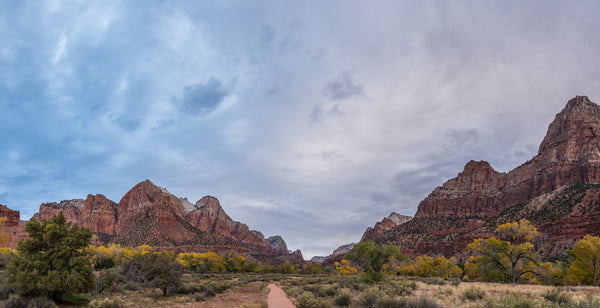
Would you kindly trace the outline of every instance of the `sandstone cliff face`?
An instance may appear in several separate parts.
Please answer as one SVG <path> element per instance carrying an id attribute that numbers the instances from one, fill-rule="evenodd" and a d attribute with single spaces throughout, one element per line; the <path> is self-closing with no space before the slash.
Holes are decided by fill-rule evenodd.
<path id="1" fill-rule="evenodd" d="M 45 203 L 40 206 L 40 211 L 31 218 L 41 221 L 62 212 L 67 220 L 89 228 L 97 237 L 97 244 L 118 243 L 130 246 L 146 244 L 162 249 L 195 249 L 191 251 L 230 251 L 239 252 L 245 255 L 260 254 L 271 256 L 281 256 L 281 260 L 272 259 L 274 263 L 284 259 L 297 260 L 301 253 L 291 254 L 281 238 L 286 251 L 279 251 L 270 246 L 268 242 L 260 232 L 248 228 L 245 224 L 234 221 L 227 215 L 216 198 L 208 196 L 204 197 L 193 205 L 185 198 L 179 198 L 164 189 L 147 180 L 136 185 L 122 198 L 118 204 L 101 195 L 88 195 L 85 201 L 80 199 L 69 200 L 58 203 Z"/>
<path id="2" fill-rule="evenodd" d="M 20 220 L 20 212 L 11 209 L 3 205 L 0 205 L 0 217 L 4 217 L 7 219 L 4 223 L 4 231 L 9 235 L 8 242 L 0 243 L 0 247 L 7 247 L 14 248 L 19 240 L 27 237 L 24 227 L 25 222 Z"/>
<path id="3" fill-rule="evenodd" d="M 186 220 L 193 226 L 202 231 L 214 230 L 226 236 L 234 239 L 242 243 L 252 250 L 265 254 L 278 254 L 262 237 L 262 239 L 249 229 L 247 225 L 233 220 L 227 215 L 216 198 L 210 196 L 206 196 L 196 202 L 195 207 L 197 209 L 186 214 Z"/>
<path id="4" fill-rule="evenodd" d="M 288 250 L 287 245 L 281 236 L 277 235 L 276 236 L 272 236 L 267 239 L 266 240 L 269 246 L 273 248 L 279 255 L 288 254 L 290 254 Z"/>
<path id="5" fill-rule="evenodd" d="M 104 235 L 117 235 L 117 204 L 100 194 L 96 195 L 88 195 L 84 203 L 82 210 L 80 224 L 89 228 L 94 233 Z"/>
<path id="6" fill-rule="evenodd" d="M 600 107 L 584 96 L 577 96 L 569 101 L 548 127 L 548 132 L 541 144 L 537 155 L 529 161 L 507 173 L 498 173 L 485 161 L 469 161 L 461 173 L 435 190 L 419 204 L 415 218 L 406 223 L 388 230 L 376 236 L 375 240 L 381 243 L 394 243 L 404 247 L 409 254 L 433 253 L 454 254 L 464 249 L 467 243 L 478 237 L 488 237 L 499 223 L 527 217 L 538 226 L 548 240 L 546 252 L 550 253 L 561 243 L 571 242 L 587 233 L 598 234 L 595 207 L 576 198 L 565 203 L 570 205 L 569 210 L 548 218 L 538 219 L 539 213 L 550 211 L 544 202 L 559 202 L 552 196 L 562 189 L 575 187 L 582 184 L 600 184 Z M 586 198 L 600 203 L 600 197 L 591 192 L 586 192 Z M 571 209 L 586 209 L 584 216 Z"/>
<path id="7" fill-rule="evenodd" d="M 381 222 L 377 222 L 373 227 L 369 227 L 364 233 L 360 241 L 367 241 L 375 239 L 376 236 L 401 224 L 409 221 L 413 217 L 398 214 L 394 212 L 389 215 L 389 216 L 384 218 Z"/>

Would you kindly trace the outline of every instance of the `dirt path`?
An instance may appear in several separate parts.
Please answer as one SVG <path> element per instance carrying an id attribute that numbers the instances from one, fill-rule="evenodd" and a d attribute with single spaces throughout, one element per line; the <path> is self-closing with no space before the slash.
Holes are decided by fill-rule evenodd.
<path id="1" fill-rule="evenodd" d="M 268 295 L 268 307 L 271 308 L 296 308 L 292 303 L 287 297 L 283 290 L 275 284 L 272 283 L 268 285 L 270 292 Z"/>

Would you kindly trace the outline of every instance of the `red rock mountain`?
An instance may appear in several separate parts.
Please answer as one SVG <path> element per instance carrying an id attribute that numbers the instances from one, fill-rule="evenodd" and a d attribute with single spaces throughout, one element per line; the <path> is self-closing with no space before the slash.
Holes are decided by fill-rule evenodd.
<path id="1" fill-rule="evenodd" d="M 376 236 L 381 234 L 388 230 L 389 230 L 403 223 L 410 221 L 413 217 L 398 214 L 393 212 L 387 217 L 383 218 L 383 220 L 375 224 L 374 227 L 369 227 L 364 233 L 361 239 L 361 243 L 363 241 L 373 240 Z"/>
<path id="2" fill-rule="evenodd" d="M 467 243 L 480 236 L 488 236 L 498 223 L 526 218 L 533 221 L 549 240 L 546 252 L 556 251 L 558 246 L 567 246 L 575 239 L 587 234 L 600 234 L 598 223 L 600 216 L 600 209 L 592 204 L 600 201 L 596 184 L 600 183 L 600 107 L 584 96 L 577 96 L 569 101 L 566 106 L 549 125 L 547 134 L 541 144 L 537 155 L 527 162 L 507 173 L 496 172 L 486 161 L 470 161 L 458 175 L 437 188 L 419 204 L 415 218 L 408 222 L 383 232 L 374 238 L 377 242 L 398 244 L 412 254 L 433 253 L 453 254 L 463 249 Z M 544 212 L 553 212 L 551 216 L 544 216 Z M 560 228 L 571 230 L 567 233 Z"/>
<path id="3" fill-rule="evenodd" d="M 171 249 L 179 251 L 213 251 L 222 252 L 233 251 L 239 254 L 251 255 L 257 259 L 271 263 L 283 262 L 287 260 L 296 263 L 304 262 L 298 255 L 287 251 L 283 252 L 273 248 L 260 232 L 249 229 L 247 225 L 233 220 L 227 215 L 216 198 L 208 196 L 204 197 L 193 205 L 185 198 L 178 198 L 163 188 L 157 186 L 148 179 L 134 186 L 117 204 L 102 195 L 88 195 L 86 200 L 77 199 L 53 203 L 45 203 L 40 206 L 40 211 L 31 218 L 40 221 L 51 217 L 62 211 L 67 220 L 89 228 L 96 234 L 97 244 L 118 243 L 129 246 L 147 244 L 160 249 Z"/>

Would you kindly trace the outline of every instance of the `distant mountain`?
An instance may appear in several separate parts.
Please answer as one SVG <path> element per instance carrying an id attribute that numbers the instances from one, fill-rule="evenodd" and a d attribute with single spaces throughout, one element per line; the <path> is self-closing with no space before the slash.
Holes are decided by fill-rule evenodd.
<path id="1" fill-rule="evenodd" d="M 389 230 L 399 225 L 410 221 L 413 217 L 398 214 L 393 212 L 387 217 L 383 218 L 383 220 L 375 224 L 374 227 L 368 227 L 361 238 L 361 242 L 364 241 L 373 240 L 377 236 L 388 230 Z"/>
<path id="2" fill-rule="evenodd" d="M 436 189 L 419 204 L 416 215 L 412 220 L 384 231 L 372 238 L 379 243 L 400 245 L 408 254 L 434 254 L 455 255 L 464 251 L 466 244 L 478 237 L 488 237 L 498 224 L 523 218 L 531 220 L 542 233 L 544 239 L 542 253 L 548 256 L 572 245 L 574 241 L 586 234 L 600 235 L 600 184 L 600 144 L 600 107 L 584 96 L 577 96 L 569 101 L 564 109 L 557 114 L 539 148 L 538 154 L 529 161 L 507 173 L 496 172 L 486 161 L 469 161 L 462 172 Z"/>
<path id="3" fill-rule="evenodd" d="M 299 251 L 292 253 L 288 251 L 284 240 L 280 236 L 275 246 L 258 231 L 250 230 L 247 225 L 233 220 L 227 215 L 216 198 L 207 195 L 193 205 L 185 198 L 177 198 L 166 189 L 157 186 L 148 179 L 134 186 L 117 204 L 102 195 L 88 195 L 85 200 L 78 199 L 42 204 L 39 211 L 31 218 L 40 221 L 50 218 L 62 211 L 66 219 L 81 226 L 89 227 L 96 236 L 96 244 L 117 243 L 128 246 L 136 246 L 147 244 L 159 249 L 203 252 L 207 251 L 224 252 L 231 251 L 270 263 L 281 263 L 287 261 L 295 263 L 303 263 L 302 256 Z M 285 250 L 279 249 L 285 246 Z"/>

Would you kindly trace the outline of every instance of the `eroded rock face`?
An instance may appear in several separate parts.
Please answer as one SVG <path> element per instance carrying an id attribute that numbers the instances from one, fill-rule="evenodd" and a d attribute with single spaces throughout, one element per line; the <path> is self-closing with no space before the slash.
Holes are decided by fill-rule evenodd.
<path id="1" fill-rule="evenodd" d="M 81 216 L 81 225 L 89 228 L 94 233 L 98 234 L 113 235 L 117 235 L 117 213 L 118 205 L 114 202 L 106 198 L 104 195 L 99 194 L 97 195 L 88 195 L 84 203 Z"/>
<path id="2" fill-rule="evenodd" d="M 272 236 L 267 239 L 266 240 L 269 246 L 276 250 L 279 255 L 285 254 L 289 254 L 288 250 L 287 245 L 281 236 L 277 235 L 276 236 Z"/>
<path id="3" fill-rule="evenodd" d="M 381 222 L 378 222 L 372 227 L 367 228 L 360 241 L 366 241 L 373 240 L 376 236 L 401 224 L 409 221 L 413 217 L 398 214 L 394 212 L 389 215 L 389 216 L 384 218 Z"/>
<path id="4" fill-rule="evenodd" d="M 381 243 L 394 243 L 404 247 L 406 252 L 413 254 L 431 253 L 456 254 L 475 238 L 490 236 L 497 224 L 522 218 L 531 218 L 549 240 L 565 242 L 564 236 L 573 242 L 575 238 L 583 237 L 584 232 L 596 232 L 594 209 L 581 204 L 572 206 L 590 208 L 586 215 L 579 215 L 569 212 L 562 213 L 554 218 L 559 222 L 537 219 L 538 211 L 548 208 L 540 200 L 565 187 L 569 187 L 578 183 L 589 184 L 600 184 L 600 107 L 584 96 L 577 96 L 569 101 L 566 106 L 555 118 L 549 126 L 547 134 L 541 144 L 537 155 L 529 161 L 507 173 L 496 172 L 486 161 L 469 161 L 462 172 L 436 189 L 420 203 L 414 219 L 406 223 L 388 230 L 376 236 L 375 240 Z M 519 208 L 535 199 L 538 210 L 524 212 Z M 512 216 L 506 216 L 507 210 Z"/>
<path id="5" fill-rule="evenodd" d="M 62 212 L 67 220 L 89 228 L 97 235 L 97 244 L 118 243 L 129 246 L 135 246 L 146 244 L 163 249 L 170 247 L 176 250 L 191 248 L 201 251 L 208 249 L 219 251 L 229 250 L 234 251 L 243 251 L 245 255 L 260 254 L 292 260 L 296 260 L 300 254 L 293 254 L 287 251 L 287 247 L 281 238 L 286 251 L 278 251 L 271 247 L 260 231 L 250 230 L 247 225 L 233 220 L 227 215 L 216 198 L 208 196 L 204 197 L 193 205 L 185 198 L 178 198 L 165 189 L 157 186 L 148 179 L 135 186 L 125 194 L 118 204 L 101 195 L 88 195 L 85 201 L 80 199 L 69 200 L 58 203 L 45 203 L 40 206 L 40 211 L 31 218 L 41 221 Z M 277 259 L 265 258 L 278 263 Z M 239 247 L 232 250 L 231 247 Z"/>
<path id="6" fill-rule="evenodd" d="M 27 237 L 24 227 L 25 222 L 20 220 L 20 212 L 11 209 L 3 205 L 0 205 L 0 217 L 6 218 L 4 225 L 4 232 L 9 235 L 8 242 L 0 243 L 0 247 L 6 247 L 15 248 L 19 240 Z"/>
<path id="7" fill-rule="evenodd" d="M 70 200 L 64 200 L 59 203 L 54 202 L 48 203 L 44 203 L 40 205 L 40 209 L 39 213 L 34 214 L 32 218 L 41 222 L 54 216 L 58 214 L 62 211 L 64 216 L 66 220 L 81 225 L 81 211 L 84 205 L 85 201 L 82 199 L 74 199 Z"/>
<path id="8" fill-rule="evenodd" d="M 196 209 L 186 214 L 186 220 L 194 227 L 202 231 L 213 230 L 242 243 L 252 250 L 265 254 L 275 255 L 277 253 L 264 239 L 259 237 L 256 233 L 250 230 L 247 225 L 233 220 L 227 215 L 216 198 L 209 196 L 205 196 L 194 205 Z"/>

